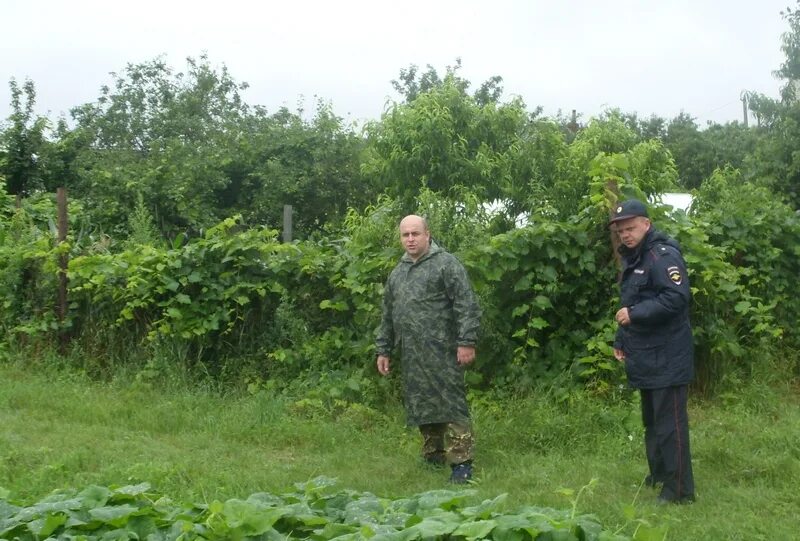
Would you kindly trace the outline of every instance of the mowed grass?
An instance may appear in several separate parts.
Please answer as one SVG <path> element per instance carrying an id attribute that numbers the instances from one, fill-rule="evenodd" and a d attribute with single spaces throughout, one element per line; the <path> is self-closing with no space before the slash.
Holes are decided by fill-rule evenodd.
<path id="1" fill-rule="evenodd" d="M 301 398 L 267 393 L 223 393 L 172 385 L 159 388 L 127 382 L 98 383 L 67 372 L 49 372 L 6 365 L 0 366 L 0 486 L 10 491 L 12 499 L 32 503 L 55 489 L 148 482 L 158 491 L 180 501 L 223 500 L 262 491 L 284 492 L 294 484 L 321 475 L 337 478 L 342 487 L 393 498 L 449 487 L 446 471 L 424 467 L 419 459 L 418 432 L 404 427 L 402 409 L 392 401 L 380 412 L 359 407 L 343 407 L 332 413 L 302 406 Z M 578 513 L 595 513 L 607 528 L 631 535 L 640 519 L 668 529 L 667 540 L 797 539 L 800 483 L 800 391 L 796 384 L 764 385 L 750 384 L 733 395 L 722 395 L 710 401 L 691 400 L 690 419 L 698 502 L 692 506 L 655 506 L 656 492 L 641 485 L 646 472 L 636 397 L 610 402 L 579 394 L 566 401 L 556 401 L 547 393 L 535 393 L 531 398 L 499 401 L 477 396 L 472 405 L 477 436 L 475 500 L 507 493 L 509 510 L 524 505 L 571 508 L 577 491 L 597 479 L 577 500 Z"/>

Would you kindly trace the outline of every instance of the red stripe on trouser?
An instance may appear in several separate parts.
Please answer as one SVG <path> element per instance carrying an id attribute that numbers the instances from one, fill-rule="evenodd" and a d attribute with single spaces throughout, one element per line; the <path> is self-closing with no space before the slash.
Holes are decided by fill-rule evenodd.
<path id="1" fill-rule="evenodd" d="M 680 425 L 678 417 L 678 403 L 675 389 L 672 389 L 673 404 L 676 433 L 677 453 L 677 494 L 675 495 L 676 499 L 682 498 L 682 488 L 681 486 L 683 474 L 682 449 Z"/>

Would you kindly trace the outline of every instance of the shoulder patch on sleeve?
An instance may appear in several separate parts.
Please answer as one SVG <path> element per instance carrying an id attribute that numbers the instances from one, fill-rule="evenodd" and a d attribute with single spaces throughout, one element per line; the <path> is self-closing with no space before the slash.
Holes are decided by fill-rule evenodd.
<path id="1" fill-rule="evenodd" d="M 676 285 L 681 285 L 683 280 L 682 275 L 678 266 L 669 266 L 666 270 L 668 276 L 671 281 Z"/>

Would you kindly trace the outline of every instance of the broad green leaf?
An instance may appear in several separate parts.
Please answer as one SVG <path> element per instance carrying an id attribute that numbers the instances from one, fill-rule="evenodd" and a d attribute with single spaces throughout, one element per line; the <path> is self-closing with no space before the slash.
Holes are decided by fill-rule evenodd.
<path id="1" fill-rule="evenodd" d="M 320 309 L 331 309 L 337 311 L 344 311 L 347 309 L 347 305 L 344 301 L 340 301 L 334 302 L 328 299 L 320 301 Z"/>
<path id="2" fill-rule="evenodd" d="M 436 538 L 449 535 L 460 525 L 456 515 L 444 517 L 429 517 L 424 519 L 419 523 L 404 531 L 405 539 Z"/>
<path id="3" fill-rule="evenodd" d="M 538 533 L 534 534 L 529 534 L 527 530 L 519 529 L 514 529 L 502 527 L 496 527 L 492 532 L 492 539 L 496 541 L 524 541 L 527 539 L 537 539 Z"/>
<path id="4" fill-rule="evenodd" d="M 166 289 L 167 289 L 174 292 L 178 290 L 180 286 L 179 282 L 173 279 L 169 278 L 167 278 L 165 284 Z"/>
<path id="5" fill-rule="evenodd" d="M 383 515 L 385 508 L 378 498 L 370 494 L 365 494 L 355 500 L 348 503 L 345 508 L 345 515 L 344 520 L 349 523 L 362 523 L 370 520 L 374 520 Z"/>
<path id="6" fill-rule="evenodd" d="M 467 498 L 475 494 L 475 490 L 466 490 L 457 492 L 448 490 L 435 490 L 420 494 L 417 500 L 420 510 L 427 510 L 435 508 L 450 509 L 458 506 Z"/>
<path id="7" fill-rule="evenodd" d="M 64 524 L 67 520 L 67 515 L 63 513 L 48 513 L 45 517 L 28 522 L 27 527 L 33 534 L 39 537 L 47 537 L 60 526 Z"/>
<path id="8" fill-rule="evenodd" d="M 324 539 L 331 539 L 355 533 L 359 531 L 359 527 L 354 525 L 333 523 L 327 523 L 318 534 Z"/>
<path id="9" fill-rule="evenodd" d="M 514 291 L 526 291 L 530 289 L 533 276 L 531 274 L 527 274 L 520 278 L 514 286 Z"/>
<path id="10" fill-rule="evenodd" d="M 506 502 L 508 495 L 507 493 L 503 493 L 490 500 L 484 500 L 479 505 L 462 509 L 461 514 L 467 517 L 472 517 L 484 519 L 489 518 L 491 514 L 499 511 Z"/>
<path id="11" fill-rule="evenodd" d="M 512 312 L 512 317 L 516 318 L 525 314 L 530 310 L 530 305 L 526 304 L 522 304 L 522 305 L 516 307 Z"/>
<path id="12" fill-rule="evenodd" d="M 2 521 L 9 518 L 15 516 L 19 512 L 20 508 L 7 502 L 8 501 L 0 500 L 0 524 L 2 524 Z"/>
<path id="13" fill-rule="evenodd" d="M 136 535 L 135 539 L 143 540 L 158 536 L 159 527 L 157 525 L 155 518 L 152 516 L 147 516 L 135 515 L 137 516 L 132 516 L 126 526 L 125 528 Z"/>
<path id="14" fill-rule="evenodd" d="M 125 504 L 117 506 L 108 506 L 91 509 L 89 511 L 90 516 L 94 519 L 111 525 L 117 527 L 123 526 L 128 520 L 132 514 L 137 512 L 138 508 L 129 504 Z"/>
<path id="15" fill-rule="evenodd" d="M 465 522 L 458 526 L 452 533 L 453 536 L 463 536 L 469 541 L 486 538 L 488 537 L 490 532 L 498 525 L 494 520 L 480 520 L 473 522 Z"/>
<path id="16" fill-rule="evenodd" d="M 85 507 L 100 507 L 105 505 L 113 493 L 109 488 L 100 486 L 90 486 L 78 493 L 78 498 L 80 498 L 84 504 Z"/>
<path id="17" fill-rule="evenodd" d="M 322 526 L 328 523 L 330 519 L 326 518 L 326 517 L 308 513 L 310 514 L 293 514 L 287 518 L 292 520 L 293 522 L 301 524 L 310 527 Z"/>
<path id="18" fill-rule="evenodd" d="M 223 510 L 223 515 L 227 526 L 234 530 L 238 530 L 243 534 L 248 536 L 259 535 L 267 531 L 281 518 L 286 514 L 284 508 L 265 508 L 250 502 L 236 499 L 232 499 L 225 502 Z"/>
<path id="19" fill-rule="evenodd" d="M 541 329 L 545 328 L 549 326 L 549 324 L 547 321 L 540 317 L 535 317 L 530 321 L 529 326 L 534 328 L 537 329 Z"/>
<path id="20" fill-rule="evenodd" d="M 86 525 L 93 521 L 88 512 L 88 510 L 80 510 L 76 511 L 67 511 L 68 518 L 64 526 L 67 528 L 72 528 Z"/>

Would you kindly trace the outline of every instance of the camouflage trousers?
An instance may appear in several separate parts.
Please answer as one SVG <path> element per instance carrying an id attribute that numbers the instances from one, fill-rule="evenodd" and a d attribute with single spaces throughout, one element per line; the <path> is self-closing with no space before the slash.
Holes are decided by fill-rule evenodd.
<path id="1" fill-rule="evenodd" d="M 450 464 L 457 464 L 472 460 L 473 456 L 474 439 L 471 424 L 462 422 L 453 422 L 449 423 L 436 423 L 419 425 L 419 429 L 423 439 L 422 455 L 424 459 L 430 462 L 446 462 Z"/>

